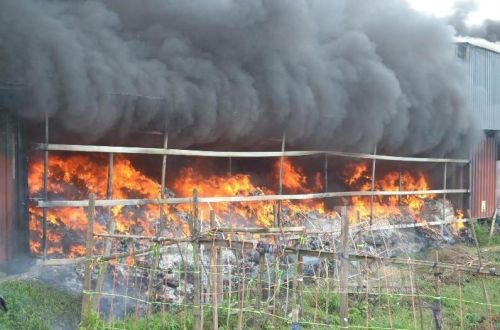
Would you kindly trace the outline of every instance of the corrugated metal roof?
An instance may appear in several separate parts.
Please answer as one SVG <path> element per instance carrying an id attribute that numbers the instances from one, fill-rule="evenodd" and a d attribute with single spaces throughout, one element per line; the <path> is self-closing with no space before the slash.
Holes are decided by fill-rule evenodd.
<path id="1" fill-rule="evenodd" d="M 457 43 L 463 43 L 467 44 L 495 52 L 500 54 L 500 43 L 495 43 L 485 40 L 486 39 L 468 37 L 458 36 L 460 37 L 455 37 L 454 40 Z"/>
<path id="2" fill-rule="evenodd" d="M 457 56 L 463 59 L 466 65 L 467 75 L 467 90 L 465 91 L 470 106 L 472 110 L 477 116 L 481 128 L 485 130 L 500 130 L 500 45 L 492 44 L 499 48 L 497 52 L 491 44 L 487 49 L 478 43 L 472 44 L 468 42 L 457 44 Z"/>

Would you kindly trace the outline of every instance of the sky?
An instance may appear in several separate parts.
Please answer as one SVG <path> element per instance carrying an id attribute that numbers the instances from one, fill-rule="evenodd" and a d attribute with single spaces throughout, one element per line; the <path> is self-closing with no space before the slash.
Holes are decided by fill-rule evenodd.
<path id="1" fill-rule="evenodd" d="M 411 5 L 415 9 L 432 14 L 439 17 L 448 16 L 453 12 L 453 5 L 456 0 L 407 0 Z M 479 24 L 486 19 L 500 20 L 500 0 L 477 0 L 478 9 L 470 15 L 468 23 L 472 25 Z"/>

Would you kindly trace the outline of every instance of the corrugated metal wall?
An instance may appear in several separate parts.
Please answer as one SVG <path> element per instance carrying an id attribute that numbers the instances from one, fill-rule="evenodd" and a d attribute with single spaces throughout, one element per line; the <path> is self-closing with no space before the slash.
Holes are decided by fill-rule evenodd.
<path id="1" fill-rule="evenodd" d="M 19 253 L 24 253 L 28 251 L 28 233 L 26 212 L 27 202 L 26 164 L 23 128 L 21 122 L 5 113 L 0 111 L 0 264 L 5 262 L 12 258 Z"/>
<path id="2" fill-rule="evenodd" d="M 467 67 L 468 81 L 467 95 L 471 107 L 476 114 L 481 128 L 485 130 L 500 130 L 500 54 L 492 51 L 468 44 L 457 44 L 457 56 L 465 61 Z"/>
<path id="3" fill-rule="evenodd" d="M 474 153 L 471 162 L 470 172 L 471 178 L 471 191 L 470 200 L 471 216 L 477 218 L 485 218 L 493 216 L 496 206 L 496 165 L 497 153 L 496 138 L 493 136 L 487 136 L 478 147 Z"/>

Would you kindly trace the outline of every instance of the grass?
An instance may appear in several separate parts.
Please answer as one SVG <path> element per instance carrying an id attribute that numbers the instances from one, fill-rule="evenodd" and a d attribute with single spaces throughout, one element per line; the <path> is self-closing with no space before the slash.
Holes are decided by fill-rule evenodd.
<path id="1" fill-rule="evenodd" d="M 31 280 L 17 280 L 0 283 L 0 292 L 7 302 L 8 312 L 4 313 L 0 313 L 0 330 L 10 330 L 14 329 L 18 330 L 72 329 L 76 328 L 79 321 L 80 304 L 81 298 L 79 295 L 69 293 L 61 290 L 55 289 L 45 284 Z"/>

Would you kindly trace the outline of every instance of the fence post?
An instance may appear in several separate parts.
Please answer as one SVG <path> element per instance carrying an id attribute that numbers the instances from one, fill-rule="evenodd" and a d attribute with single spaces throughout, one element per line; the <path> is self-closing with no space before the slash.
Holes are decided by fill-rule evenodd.
<path id="1" fill-rule="evenodd" d="M 100 304 L 101 292 L 103 287 L 106 274 L 107 270 L 107 263 L 103 264 L 97 279 L 96 286 L 96 293 L 93 304 L 95 309 L 98 310 Z M 113 170 L 114 158 L 113 153 L 110 152 L 108 162 L 108 177 L 106 198 L 111 200 L 112 196 L 113 176 Z M 108 207 L 107 214 L 107 230 L 109 234 L 114 234 L 116 225 L 113 217 L 111 211 L 111 207 Z M 106 238 L 104 241 L 104 251 L 103 256 L 108 256 L 111 254 L 113 238 Z"/>
<path id="2" fill-rule="evenodd" d="M 198 193 L 195 188 L 193 191 L 193 214 L 192 218 L 190 222 L 191 236 L 193 239 L 192 245 L 193 247 L 193 261 L 194 265 L 193 269 L 194 289 L 194 296 L 193 301 L 194 307 L 193 316 L 194 320 L 193 325 L 193 329 L 198 330 L 202 330 L 201 317 L 201 283 L 200 250 L 200 245 L 198 241 L 199 229 L 198 204 Z"/>
<path id="3" fill-rule="evenodd" d="M 93 249 L 94 245 L 93 236 L 93 229 L 95 214 L 95 196 L 92 192 L 89 196 L 89 204 L 87 212 L 87 218 L 88 220 L 86 238 L 86 258 L 84 274 L 82 303 L 81 318 L 84 322 L 87 318 L 91 308 L 91 300 L 90 291 L 91 287 L 92 267 Z"/>
<path id="4" fill-rule="evenodd" d="M 441 273 L 435 265 L 434 270 L 434 277 L 435 295 L 435 299 L 432 307 L 433 315 L 435 323 L 435 329 L 437 330 L 441 330 L 442 328 L 442 317 L 441 310 L 440 283 L 440 279 Z M 435 251 L 435 261 L 436 265 L 439 261 L 439 258 L 438 251 Z"/>
<path id="5" fill-rule="evenodd" d="M 348 319 L 348 283 L 349 261 L 348 249 L 349 235 L 349 224 L 347 214 L 347 209 L 344 205 L 341 210 L 341 251 L 339 255 L 340 279 L 340 324 L 342 329 L 347 329 L 349 324 Z"/>
<path id="6" fill-rule="evenodd" d="M 210 267 L 210 284 L 211 289 L 212 317 L 213 324 L 212 322 L 213 329 L 218 329 L 218 315 L 219 291 L 220 289 L 218 283 L 218 266 L 219 262 L 218 253 L 218 247 L 212 244 L 211 252 Z M 216 228 L 215 214 L 214 210 L 210 210 L 210 225 L 212 230 Z M 214 237 L 214 243 L 215 241 L 215 235 Z"/>

